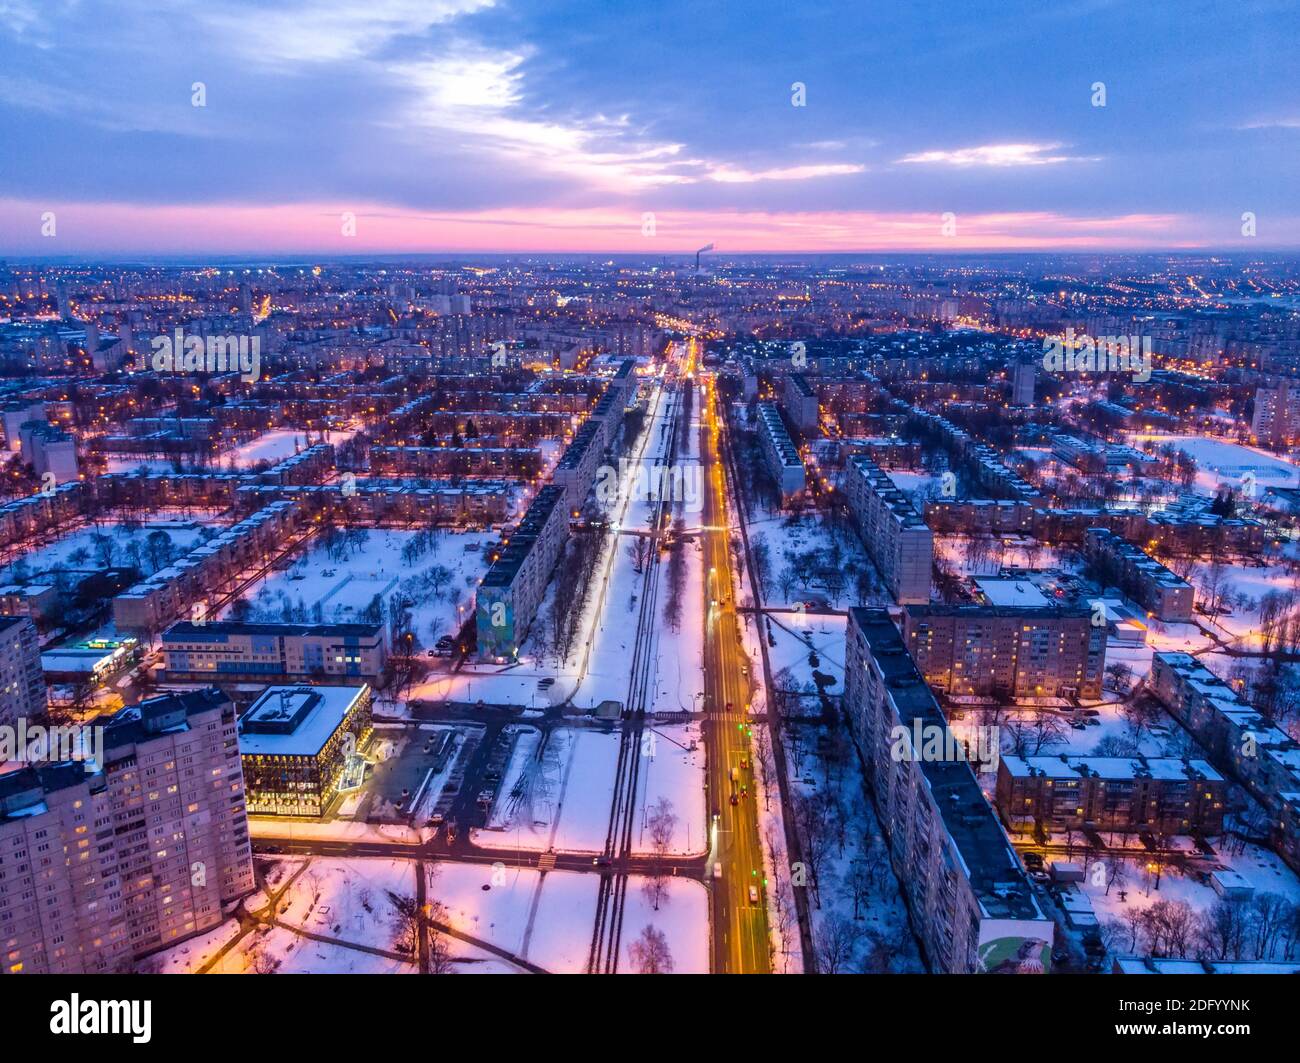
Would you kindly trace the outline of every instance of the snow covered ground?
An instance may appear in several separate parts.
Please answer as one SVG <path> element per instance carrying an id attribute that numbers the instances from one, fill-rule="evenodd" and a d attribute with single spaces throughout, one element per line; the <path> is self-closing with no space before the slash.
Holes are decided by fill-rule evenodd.
<path id="1" fill-rule="evenodd" d="M 487 827 L 471 830 L 471 841 L 487 847 L 598 853 L 605 848 L 615 781 L 620 737 L 617 732 L 572 728 L 554 728 L 550 733 L 543 757 L 539 761 L 535 754 L 539 738 L 525 735 L 511 760 Z M 706 849 L 704 783 L 705 761 L 698 725 L 664 726 L 650 724 L 638 751 L 642 758 L 637 787 L 637 826 L 633 838 L 634 852 L 651 853 L 652 848 L 646 820 L 647 810 L 667 797 L 677 818 L 670 853 L 700 853 Z M 513 801 L 510 796 L 526 773 L 532 778 L 525 797 Z M 690 750 L 691 738 L 697 739 L 697 749 Z"/>
<path id="2" fill-rule="evenodd" d="M 845 616 L 797 612 L 772 614 L 769 618 L 772 637 L 776 644 L 768 649 L 770 666 L 774 677 L 780 672 L 788 670 L 793 688 L 812 693 L 815 689 L 813 671 L 834 677 L 835 683 L 825 689 L 832 695 L 843 692 L 844 656 L 847 621 Z M 815 654 L 818 662 L 814 668 L 809 654 Z"/>
<path id="3" fill-rule="evenodd" d="M 785 728 L 791 797 L 804 848 L 809 906 L 818 963 L 826 963 L 827 942 L 838 935 L 850 941 L 837 973 L 872 971 L 902 973 L 923 971 L 923 964 L 909 925 L 906 908 L 889 861 L 881 828 L 866 794 L 856 753 L 842 732 L 796 723 Z M 788 894 L 789 869 L 781 868 L 775 873 L 787 879 L 774 884 Z M 797 948 L 797 928 L 786 931 Z"/>
<path id="4" fill-rule="evenodd" d="M 1282 458 L 1259 449 L 1221 439 L 1192 435 L 1134 434 L 1130 441 L 1135 445 L 1151 440 L 1159 446 L 1169 444 L 1186 453 L 1197 462 L 1198 471 L 1194 486 L 1201 494 L 1212 495 L 1224 486 L 1241 490 L 1247 473 L 1254 477 L 1255 488 L 1293 486 L 1300 484 L 1300 467 Z"/>
<path id="5" fill-rule="evenodd" d="M 497 865 L 439 863 L 429 894 L 446 906 L 450 926 L 554 973 L 580 973 L 586 968 L 594 925 L 599 875 L 556 871 L 543 875 L 535 869 Z M 620 970 L 631 970 L 626 948 L 645 924 L 653 925 L 667 936 L 676 973 L 707 973 L 709 940 L 706 891 L 699 882 L 669 878 L 667 893 L 657 913 L 649 904 L 643 891 L 644 879 L 629 878 Z"/>
<path id="6" fill-rule="evenodd" d="M 109 566 L 140 565 L 148 574 L 183 556 L 204 539 L 205 527 L 193 520 L 176 521 L 156 520 L 138 525 L 105 524 L 98 528 L 84 527 L 49 544 L 27 553 L 0 571 L 0 581 L 8 582 L 14 578 L 14 567 L 25 568 L 31 578 L 58 567 L 87 571 L 103 570 L 105 557 Z M 167 542 L 153 548 L 149 537 L 155 532 L 166 536 Z M 208 527 L 209 534 L 215 534 L 221 529 Z"/>
<path id="7" fill-rule="evenodd" d="M 264 461 L 276 463 L 308 448 L 306 433 L 290 429 L 272 429 L 238 446 L 230 454 L 237 466 L 242 469 Z"/>
<path id="8" fill-rule="evenodd" d="M 415 603 L 413 628 L 422 645 L 430 648 L 441 635 L 454 634 L 472 602 L 473 588 L 486 570 L 482 550 L 493 540 L 482 532 L 459 533 L 442 530 L 434 534 L 418 531 L 367 529 L 331 542 L 318 541 L 286 570 L 273 572 L 244 594 L 251 606 L 250 620 L 281 621 L 288 617 L 341 623 L 362 621 L 377 596 L 383 604 L 399 592 Z"/>

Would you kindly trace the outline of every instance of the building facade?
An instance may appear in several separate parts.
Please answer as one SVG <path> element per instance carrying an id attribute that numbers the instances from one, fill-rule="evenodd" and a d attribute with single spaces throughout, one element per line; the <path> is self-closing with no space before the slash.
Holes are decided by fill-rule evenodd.
<path id="1" fill-rule="evenodd" d="M 0 616 L 0 725 L 12 725 L 19 717 L 32 718 L 44 712 L 47 704 L 47 695 L 41 663 L 38 634 L 31 618 L 27 616 Z"/>
<path id="2" fill-rule="evenodd" d="M 300 816 L 319 816 L 325 813 L 349 774 L 355 775 L 359 765 L 349 762 L 372 734 L 372 694 L 369 685 L 357 687 L 269 686 L 239 720 L 239 738 L 248 810 L 252 814 Z"/>
<path id="3" fill-rule="evenodd" d="M 387 659 L 385 630 L 382 624 L 292 624 L 223 622 L 197 623 L 186 621 L 172 625 L 162 636 L 165 676 L 168 681 L 287 682 L 302 680 L 329 683 L 344 683 L 360 679 L 373 680 L 382 673 Z"/>
<path id="4" fill-rule="evenodd" d="M 933 729 L 946 737 L 948 724 L 884 609 L 850 609 L 846 640 L 844 708 L 852 739 L 863 764 L 915 929 L 932 970 L 944 973 L 1022 973 L 1046 971 L 1050 965 L 1055 924 L 1041 911 L 1021 865 L 995 815 L 984 798 L 971 764 L 962 759 L 928 759 L 899 737 Z"/>
<path id="5" fill-rule="evenodd" d="M 929 602 L 933 561 L 933 539 L 931 531 L 907 497 L 875 462 L 865 455 L 854 455 L 847 459 L 845 465 L 845 483 L 849 507 L 859 525 L 863 542 L 891 594 L 899 604 Z"/>
<path id="6" fill-rule="evenodd" d="M 1100 698 L 1105 666 L 1107 634 L 1105 625 L 1093 625 L 1091 611 L 1080 607 L 1042 606 L 907 605 L 903 613 L 903 638 L 920 671 L 930 685 L 952 696 L 992 696 L 1008 698 Z"/>
<path id="7" fill-rule="evenodd" d="M 1212 836 L 1222 832 L 1227 780 L 1205 761 L 1138 757 L 1043 756 L 1025 757 L 1004 755 L 1000 758 L 995 801 L 1004 823 L 1013 832 L 1082 830 L 1087 829 L 1116 832 L 1149 832 L 1153 834 Z"/>
<path id="8" fill-rule="evenodd" d="M 152 698 L 119 711 L 104 724 L 102 762 L 28 765 L 0 775 L 0 965 L 6 973 L 114 972 L 128 969 L 134 959 L 217 926 L 224 917 L 223 908 L 253 890 L 254 884 L 233 703 L 217 689 L 206 689 Z"/>

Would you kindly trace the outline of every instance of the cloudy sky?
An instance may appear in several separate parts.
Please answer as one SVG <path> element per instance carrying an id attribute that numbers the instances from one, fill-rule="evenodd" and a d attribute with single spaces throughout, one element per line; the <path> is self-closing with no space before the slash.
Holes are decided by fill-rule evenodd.
<path id="1" fill-rule="evenodd" d="M 672 253 L 715 241 L 720 251 L 1300 247 L 1300 14 L 1293 0 L 1251 3 L 1000 0 L 991 3 L 763 0 L 0 0 L 0 255 L 579 250 Z M 1255 214 L 1256 236 L 1242 236 L 1243 213 Z M 54 236 L 41 235 L 44 214 L 54 212 Z M 1101 81 L 1107 105 L 1093 106 Z M 193 106 L 197 82 L 207 105 Z"/>

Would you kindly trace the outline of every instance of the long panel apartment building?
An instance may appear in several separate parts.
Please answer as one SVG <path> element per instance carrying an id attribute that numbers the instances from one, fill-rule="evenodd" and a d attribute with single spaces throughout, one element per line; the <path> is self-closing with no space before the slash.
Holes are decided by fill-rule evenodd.
<path id="1" fill-rule="evenodd" d="M 1133 544 L 1106 528 L 1089 528 L 1085 534 L 1083 550 L 1085 558 L 1099 570 L 1102 582 L 1115 584 L 1139 605 L 1160 620 L 1170 622 L 1189 622 L 1193 616 L 1194 593 L 1192 586 Z"/>
<path id="2" fill-rule="evenodd" d="M 360 679 L 373 680 L 382 674 L 387 657 L 385 630 L 382 624 L 317 624 L 220 622 L 198 623 L 183 621 L 169 627 L 161 637 L 166 681 L 251 682 L 290 682 L 306 680 L 327 683 L 344 683 Z"/>
<path id="3" fill-rule="evenodd" d="M 539 490 L 506 544 L 485 575 L 477 590 L 475 618 L 478 656 L 483 660 L 503 660 L 514 659 L 541 604 L 552 572 L 564 548 L 568 535 L 568 513 L 565 503 L 565 487 L 550 483 Z"/>
<path id="4" fill-rule="evenodd" d="M 1003 756 L 999 760 L 995 801 L 1004 822 L 1012 832 L 1058 832 L 1089 829 L 1111 832 L 1150 832 L 1154 834 L 1212 836 L 1222 832 L 1227 786 L 1225 778 L 1204 760 L 1169 758 L 1068 756 Z"/>
<path id="5" fill-rule="evenodd" d="M 792 373 L 785 376 L 782 388 L 782 404 L 793 424 L 807 437 L 815 435 L 819 424 L 819 401 L 818 396 L 802 373 Z"/>
<path id="6" fill-rule="evenodd" d="M 864 455 L 853 455 L 847 459 L 845 466 L 846 493 L 851 511 L 858 522 L 866 548 L 891 594 L 899 604 L 929 602 L 933 560 L 933 540 L 931 531 L 908 498 L 876 463 Z"/>
<path id="7" fill-rule="evenodd" d="M 234 705 L 219 689 L 206 689 L 152 698 L 119 711 L 104 724 L 102 761 L 29 764 L 0 773 L 0 960 L 4 973 L 95 973 L 128 970 L 135 958 L 213 928 L 223 920 L 223 908 L 254 889 Z"/>
<path id="8" fill-rule="evenodd" d="M 1190 654 L 1160 651 L 1154 655 L 1149 688 L 1208 751 L 1211 762 L 1242 784 L 1267 811 L 1270 843 L 1289 865 L 1300 873 L 1300 744 L 1244 702 L 1231 687 Z"/>
<path id="9" fill-rule="evenodd" d="M 1012 698 L 1101 698 L 1107 638 L 1105 626 L 1092 624 L 1092 612 L 1082 607 L 1056 606 L 1036 607 L 933 604 L 907 606 L 903 613 L 903 638 L 920 671 L 932 686 L 952 696 L 994 696 Z"/>
<path id="10" fill-rule="evenodd" d="M 778 487 L 783 503 L 800 494 L 806 487 L 806 475 L 803 462 L 775 404 L 767 402 L 757 404 L 758 434 L 760 448 L 766 466 Z"/>
<path id="11" fill-rule="evenodd" d="M 928 759 L 901 737 L 933 730 L 949 736 L 945 718 L 907 651 L 886 610 L 851 608 L 847 630 L 844 706 L 852 738 L 863 764 L 916 931 L 932 970 L 943 973 L 1024 973 L 1045 971 L 1049 966 L 1055 925 L 1041 910 L 1005 833 L 983 795 L 971 765 L 963 759 Z M 895 755 L 900 747 L 914 751 L 908 756 Z M 944 740 L 944 749 L 960 744 Z"/>

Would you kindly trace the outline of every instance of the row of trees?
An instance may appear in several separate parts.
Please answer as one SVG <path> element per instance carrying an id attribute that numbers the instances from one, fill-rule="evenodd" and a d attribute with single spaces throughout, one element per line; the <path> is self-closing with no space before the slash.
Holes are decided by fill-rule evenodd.
<path id="1" fill-rule="evenodd" d="M 1277 894 L 1263 891 L 1250 899 L 1219 899 L 1208 909 L 1198 912 L 1186 901 L 1161 899 L 1144 908 L 1136 906 L 1126 909 L 1121 917 L 1107 920 L 1102 926 L 1103 942 L 1111 952 L 1163 958 L 1191 958 L 1220 961 L 1265 960 L 1291 960 L 1300 957 L 1300 906 Z"/>

